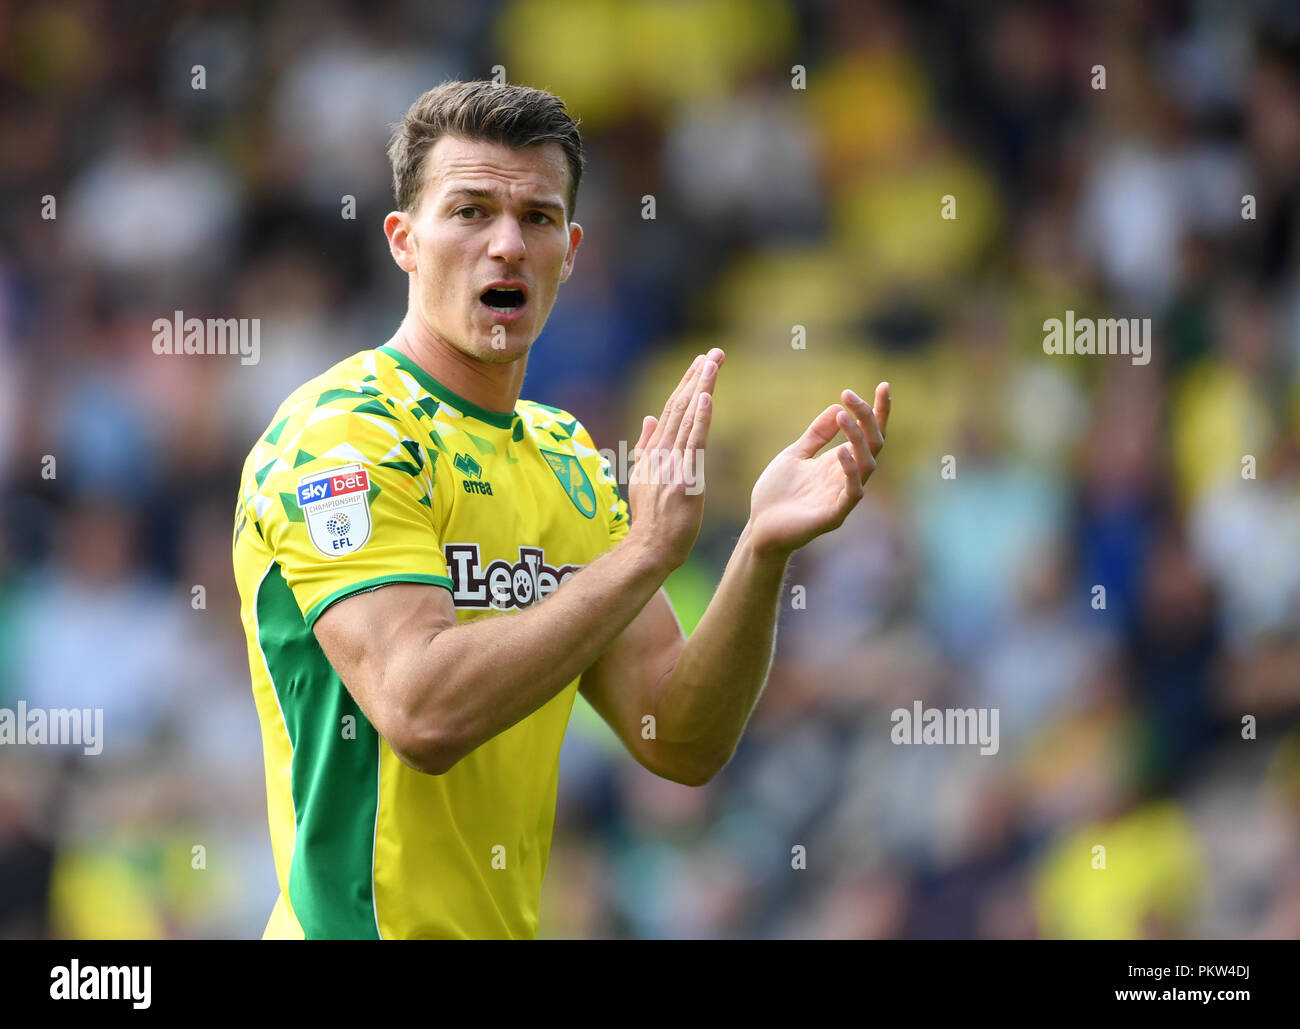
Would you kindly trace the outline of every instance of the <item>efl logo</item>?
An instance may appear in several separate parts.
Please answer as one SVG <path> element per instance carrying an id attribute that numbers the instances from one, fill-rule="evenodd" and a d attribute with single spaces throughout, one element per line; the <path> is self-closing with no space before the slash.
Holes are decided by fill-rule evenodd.
<path id="1" fill-rule="evenodd" d="M 328 478 L 298 486 L 298 502 L 300 507 L 304 507 L 313 502 L 333 497 L 369 490 L 368 474 L 365 469 L 344 475 L 332 474 Z"/>
<path id="2" fill-rule="evenodd" d="M 369 539 L 372 526 L 369 508 L 369 473 L 357 463 L 303 476 L 297 488 L 298 505 L 302 509 L 311 544 L 322 554 L 331 557 L 340 557 L 360 550 Z"/>

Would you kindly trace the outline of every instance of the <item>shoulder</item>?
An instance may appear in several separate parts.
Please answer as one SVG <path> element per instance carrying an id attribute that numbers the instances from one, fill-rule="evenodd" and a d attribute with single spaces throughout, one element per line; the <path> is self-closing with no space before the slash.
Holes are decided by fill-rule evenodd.
<path id="1" fill-rule="evenodd" d="M 368 470 L 373 496 L 381 483 L 390 490 L 399 484 L 427 506 L 433 488 L 425 449 L 413 438 L 415 417 L 400 394 L 395 395 L 390 375 L 382 362 L 376 367 L 376 350 L 354 353 L 298 388 L 282 403 L 265 431 L 253 446 L 244 465 L 243 496 L 256 503 L 253 494 L 261 495 L 263 508 L 276 498 L 293 498 L 303 477 L 358 465 Z"/>
<path id="2" fill-rule="evenodd" d="M 516 403 L 516 410 L 529 429 L 537 436 L 550 437 L 557 442 L 564 442 L 586 432 L 578 418 L 566 410 L 536 401 L 521 399 Z"/>
<path id="3" fill-rule="evenodd" d="M 284 400 L 250 453 L 250 464 L 259 469 L 279 458 L 298 464 L 325 455 L 325 451 L 338 450 L 336 456 L 350 460 L 383 459 L 406 436 L 405 427 L 412 416 L 403 396 L 395 392 L 390 369 L 382 362 L 377 362 L 377 350 L 367 350 L 351 355 L 297 388 Z"/>
<path id="4" fill-rule="evenodd" d="M 584 464 L 600 469 L 606 463 L 605 452 L 599 451 L 590 433 L 577 416 L 566 410 L 539 402 L 520 399 L 516 406 L 517 412 L 542 449 L 557 449 L 567 453 L 571 453 Z"/>
<path id="5" fill-rule="evenodd" d="M 566 410 L 539 402 L 520 399 L 516 406 L 516 410 L 542 446 L 559 445 L 566 448 L 571 447 L 574 454 L 583 459 L 589 458 L 596 459 L 602 457 L 604 452 L 597 450 L 592 435 L 577 416 Z"/>

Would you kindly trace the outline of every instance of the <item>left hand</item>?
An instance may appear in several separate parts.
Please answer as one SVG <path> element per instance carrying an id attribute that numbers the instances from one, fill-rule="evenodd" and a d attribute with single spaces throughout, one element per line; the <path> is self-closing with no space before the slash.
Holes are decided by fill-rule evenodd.
<path id="1" fill-rule="evenodd" d="M 751 545 L 756 553 L 787 556 L 816 537 L 839 526 L 863 495 L 863 487 L 876 465 L 875 456 L 881 451 L 891 404 L 890 384 L 883 382 L 876 386 L 874 408 L 847 388 L 842 394 L 843 404 L 832 404 L 813 420 L 801 437 L 775 457 L 759 478 L 752 493 L 750 515 Z M 837 430 L 843 430 L 848 442 L 818 456 L 818 451 L 835 437 Z"/>

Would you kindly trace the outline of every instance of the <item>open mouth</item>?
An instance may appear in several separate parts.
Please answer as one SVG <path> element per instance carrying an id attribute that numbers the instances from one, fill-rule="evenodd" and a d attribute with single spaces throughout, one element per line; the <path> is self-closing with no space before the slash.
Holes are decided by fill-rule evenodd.
<path id="1" fill-rule="evenodd" d="M 481 294 L 481 302 L 494 311 L 500 313 L 512 313 L 523 307 L 526 302 L 526 297 L 521 289 L 492 287 Z"/>

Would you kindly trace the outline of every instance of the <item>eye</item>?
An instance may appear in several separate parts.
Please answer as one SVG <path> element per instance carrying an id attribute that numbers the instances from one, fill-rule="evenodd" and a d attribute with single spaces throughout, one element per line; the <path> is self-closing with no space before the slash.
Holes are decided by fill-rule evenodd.
<path id="1" fill-rule="evenodd" d="M 471 206 L 467 206 L 461 208 L 454 212 L 455 216 L 458 217 L 466 212 L 477 212 L 480 210 L 476 207 Z M 463 218 L 459 220 L 471 220 Z"/>
<path id="2" fill-rule="evenodd" d="M 553 220 L 541 211 L 535 211 L 530 213 L 530 217 L 536 216 L 541 219 L 535 224 L 548 224 Z"/>

